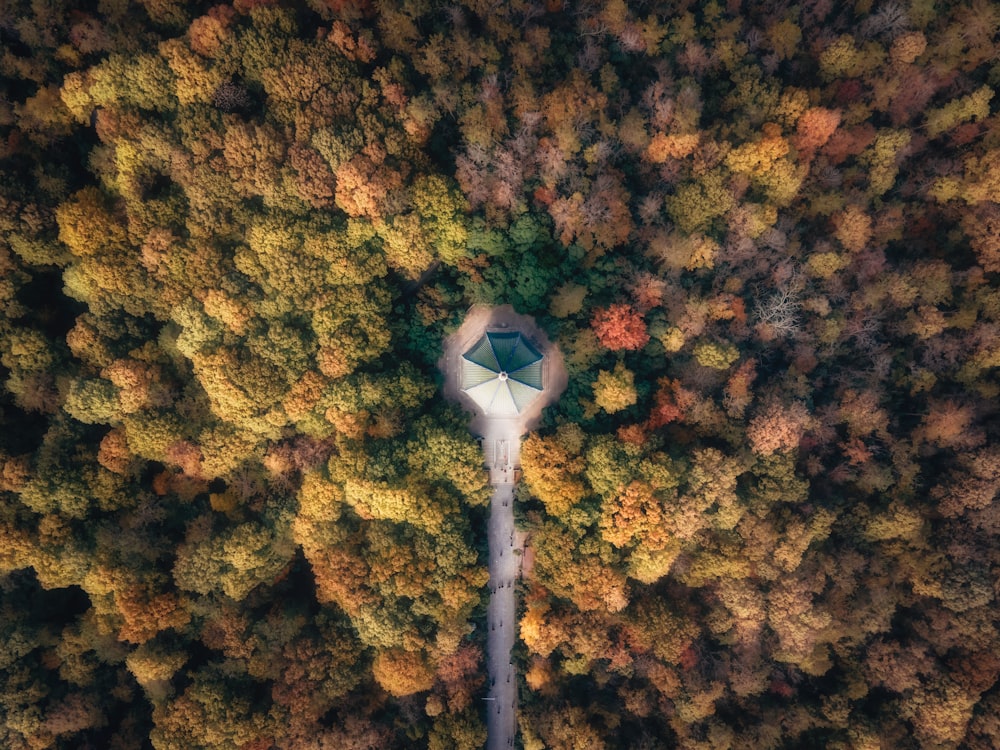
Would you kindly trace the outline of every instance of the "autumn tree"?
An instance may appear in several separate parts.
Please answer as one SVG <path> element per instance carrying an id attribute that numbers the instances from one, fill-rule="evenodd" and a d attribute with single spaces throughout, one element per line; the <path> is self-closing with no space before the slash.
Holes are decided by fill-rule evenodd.
<path id="1" fill-rule="evenodd" d="M 607 308 L 600 308 L 596 310 L 591 319 L 591 325 L 602 345 L 614 351 L 641 349 L 650 339 L 642 316 L 628 305 L 619 303 L 612 305 Z"/>
<path id="2" fill-rule="evenodd" d="M 599 371 L 597 380 L 593 383 L 594 399 L 597 406 L 608 413 L 616 413 L 636 403 L 638 397 L 634 382 L 634 374 L 624 366 L 622 362 L 618 362 L 612 372 L 603 370 Z"/>
<path id="3" fill-rule="evenodd" d="M 582 454 L 585 437 L 578 428 L 568 426 L 563 428 L 554 436 L 546 438 L 533 434 L 527 437 L 521 447 L 521 458 L 525 484 L 534 495 L 539 498 L 551 515 L 560 516 L 585 497 L 588 489 L 582 477 L 585 464 Z"/>
<path id="4" fill-rule="evenodd" d="M 801 403 L 794 403 L 786 406 L 775 402 L 770 402 L 762 407 L 761 411 L 750 422 L 747 428 L 747 436 L 754 452 L 766 456 L 779 452 L 791 450 L 797 447 L 804 431 L 809 425 L 809 413 Z"/>

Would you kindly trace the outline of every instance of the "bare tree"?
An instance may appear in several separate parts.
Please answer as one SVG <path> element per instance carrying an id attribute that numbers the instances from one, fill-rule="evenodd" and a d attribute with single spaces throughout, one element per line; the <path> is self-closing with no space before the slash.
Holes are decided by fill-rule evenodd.
<path id="1" fill-rule="evenodd" d="M 796 334 L 800 328 L 801 295 L 803 290 L 804 282 L 800 273 L 795 271 L 769 295 L 761 288 L 757 286 L 753 316 L 756 323 L 767 327 L 774 335 L 786 337 Z"/>

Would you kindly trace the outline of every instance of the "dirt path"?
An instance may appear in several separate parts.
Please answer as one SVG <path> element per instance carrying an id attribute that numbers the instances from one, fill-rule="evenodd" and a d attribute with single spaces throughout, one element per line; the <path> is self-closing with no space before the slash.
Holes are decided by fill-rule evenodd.
<path id="1" fill-rule="evenodd" d="M 568 377 L 559 351 L 529 317 L 519 315 L 509 306 L 493 308 L 477 306 L 472 308 L 458 331 L 447 339 L 439 367 L 445 375 L 445 396 L 473 413 L 469 428 L 482 439 L 485 463 L 489 470 L 493 491 L 488 529 L 490 598 L 487 609 L 487 663 L 488 679 L 487 710 L 488 750 L 506 750 L 514 747 L 517 728 L 516 697 L 516 674 L 510 656 L 519 630 L 516 615 L 516 580 L 519 575 L 523 549 L 523 536 L 515 529 L 513 508 L 515 475 L 520 466 L 520 436 L 537 425 L 544 407 L 558 398 L 567 385 Z M 461 356 L 488 330 L 506 329 L 520 331 L 543 353 L 543 394 L 517 418 L 487 418 L 478 411 L 473 401 L 461 392 L 459 378 Z"/>

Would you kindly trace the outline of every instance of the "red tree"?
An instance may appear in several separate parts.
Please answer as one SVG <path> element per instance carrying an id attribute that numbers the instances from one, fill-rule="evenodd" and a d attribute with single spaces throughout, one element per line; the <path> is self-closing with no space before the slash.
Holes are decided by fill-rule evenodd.
<path id="1" fill-rule="evenodd" d="M 607 308 L 601 308 L 597 309 L 591 321 L 591 325 L 602 345 L 614 351 L 625 350 L 638 350 L 645 346 L 649 339 L 645 324 L 641 314 L 632 309 L 631 305 L 623 304 L 614 304 Z"/>

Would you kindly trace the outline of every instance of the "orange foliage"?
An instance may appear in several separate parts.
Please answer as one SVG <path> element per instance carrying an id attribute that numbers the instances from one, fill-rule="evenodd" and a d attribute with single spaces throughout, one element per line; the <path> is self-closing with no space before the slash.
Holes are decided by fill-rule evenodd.
<path id="1" fill-rule="evenodd" d="M 853 128 L 835 131 L 822 149 L 823 154 L 826 155 L 831 164 L 838 165 L 849 157 L 859 154 L 873 142 L 877 134 L 876 129 L 870 123 L 864 123 Z"/>
<path id="2" fill-rule="evenodd" d="M 483 653 L 474 644 L 464 644 L 454 653 L 442 659 L 437 669 L 437 677 L 443 684 L 448 700 L 448 710 L 453 713 L 457 713 L 470 706 L 474 694 L 484 680 L 481 662 Z"/>
<path id="3" fill-rule="evenodd" d="M 461 509 L 483 499 L 481 461 L 463 427 L 431 403 L 433 346 L 469 303 L 504 296 L 549 319 L 574 379 L 550 424 L 520 447 L 529 542 L 519 563 L 530 588 L 519 623 L 532 699 L 518 717 L 525 747 L 797 747 L 826 736 L 853 746 L 998 748 L 1000 649 L 995 619 L 1000 457 L 995 434 L 1000 306 L 1000 117 L 993 106 L 1000 8 L 996 0 L 743 3 L 574 2 L 464 3 L 242 0 L 69 3 L 11 0 L 0 22 L 4 76 L 18 82 L 0 100 L 0 158 L 17 162 L 0 184 L 0 370 L 8 395 L 0 411 L 0 575 L 5 575 L 0 680 L 7 746 L 289 748 L 472 747 L 482 719 L 483 633 L 467 632 L 489 576 L 482 563 L 482 526 Z M 70 602 L 54 621 L 32 604 Z M 76 584 L 91 598 L 83 612 L 65 589 Z M 806 680 L 832 668 L 845 679 Z"/>
<path id="4" fill-rule="evenodd" d="M 849 435 L 863 437 L 873 433 L 885 434 L 889 426 L 889 414 L 880 406 L 880 396 L 876 391 L 870 390 L 859 391 L 849 390 L 844 392 L 841 398 L 838 412 L 840 420 L 847 423 Z"/>
<path id="5" fill-rule="evenodd" d="M 398 649 L 380 652 L 376 657 L 372 667 L 375 678 L 382 687 L 393 696 L 400 697 L 429 690 L 434 683 L 434 670 L 422 654 Z"/>
<path id="6" fill-rule="evenodd" d="M 622 611 L 628 604 L 630 592 L 625 576 L 617 570 L 601 563 L 595 559 L 588 559 L 578 562 L 576 567 L 572 568 L 573 582 L 571 597 L 576 606 L 585 611 L 605 611 L 613 613 Z"/>
<path id="7" fill-rule="evenodd" d="M 933 488 L 931 492 L 937 503 L 937 509 L 945 516 L 956 517 L 968 510 L 979 512 L 975 515 L 978 523 L 985 527 L 1000 528 L 1000 524 L 992 520 L 998 508 L 995 499 L 1000 491 L 1000 450 L 992 447 L 987 447 L 961 457 L 959 470 L 954 471 L 947 481 Z"/>
<path id="8" fill-rule="evenodd" d="M 167 593 L 150 596 L 143 585 L 127 587 L 115 593 L 115 605 L 125 621 L 119 631 L 119 639 L 135 643 L 144 643 L 155 637 L 159 632 L 172 628 L 180 629 L 190 621 L 191 614 L 182 607 L 175 594 Z"/>
<path id="9" fill-rule="evenodd" d="M 531 665 L 525 675 L 525 680 L 531 690 L 536 691 L 540 690 L 552 681 L 553 675 L 551 665 L 546 659 L 536 656 L 532 658 Z"/>
<path id="10" fill-rule="evenodd" d="M 642 315 L 634 310 L 627 304 L 614 304 L 607 308 L 597 308 L 591 321 L 591 325 L 602 345 L 613 351 L 636 350 L 643 348 L 649 342 L 649 336 Z"/>
<path id="11" fill-rule="evenodd" d="M 911 31 L 896 38 L 893 42 L 890 49 L 890 58 L 894 63 L 906 65 L 912 63 L 926 50 L 927 44 L 927 40 L 924 34 L 919 31 Z"/>
<path id="12" fill-rule="evenodd" d="M 180 468 L 185 475 L 197 478 L 202 477 L 202 464 L 203 456 L 201 450 L 195 445 L 187 441 L 179 441 L 172 444 L 166 449 L 165 455 L 166 461 Z"/>
<path id="13" fill-rule="evenodd" d="M 629 290 L 638 310 L 643 313 L 662 305 L 667 286 L 664 280 L 655 275 L 645 272 L 637 275 L 629 285 Z"/>
<path id="14" fill-rule="evenodd" d="M 205 311 L 208 315 L 222 322 L 235 333 L 241 335 L 245 334 L 249 323 L 253 317 L 252 311 L 248 305 L 235 299 L 220 290 L 210 289 L 205 294 L 202 300 Z"/>
<path id="15" fill-rule="evenodd" d="M 651 550 L 659 550 L 664 548 L 668 541 L 663 504 L 647 483 L 633 481 L 610 502 L 605 503 L 600 523 L 602 536 L 605 540 L 617 547 L 623 547 L 638 543 Z"/>
<path id="16" fill-rule="evenodd" d="M 659 388 L 654 397 L 654 405 L 647 423 L 648 429 L 656 429 L 672 422 L 683 419 L 686 406 L 692 405 L 690 395 L 676 380 L 662 379 L 659 383 Z"/>
<path id="17" fill-rule="evenodd" d="M 189 39 L 192 50 L 205 57 L 214 57 L 229 34 L 228 30 L 235 16 L 233 8 L 227 5 L 217 5 L 209 9 L 206 15 L 194 19 L 189 28 Z"/>
<path id="18" fill-rule="evenodd" d="M 316 582 L 318 601 L 326 603 L 333 602 L 345 610 L 349 615 L 356 616 L 359 611 L 360 606 L 372 600 L 372 595 L 366 585 L 369 573 L 368 564 L 349 549 L 338 549 L 324 548 L 307 553 Z"/>
<path id="19" fill-rule="evenodd" d="M 802 155 L 803 159 L 808 160 L 816 150 L 825 145 L 840 124 L 841 116 L 840 112 L 819 107 L 815 107 L 806 111 L 798 120 L 795 134 L 792 139 L 792 144 Z"/>
<path id="20" fill-rule="evenodd" d="M 19 492 L 28 480 L 30 475 L 30 455 L 25 455 L 14 457 L 8 457 L 0 453 L 0 491 L 7 492 Z"/>
<path id="21" fill-rule="evenodd" d="M 531 652 L 545 658 L 549 656 L 558 646 L 566 640 L 566 634 L 559 628 L 549 623 L 549 610 L 546 604 L 531 606 L 530 603 L 520 621 L 519 628 L 520 637 Z"/>
<path id="22" fill-rule="evenodd" d="M 618 437 L 622 442 L 638 446 L 644 445 L 648 439 L 648 434 L 645 427 L 637 424 L 631 425 L 624 425 L 618 428 L 616 432 Z"/>
<path id="23" fill-rule="evenodd" d="M 645 156 L 648 161 L 655 164 L 663 163 L 670 159 L 679 159 L 694 153 L 698 145 L 700 137 L 698 133 L 690 134 L 671 134 L 657 133 L 653 137 L 645 152 Z"/>
<path id="24" fill-rule="evenodd" d="M 202 641 L 210 648 L 220 651 L 230 658 L 247 658 L 252 654 L 256 639 L 255 637 L 248 637 L 249 621 L 245 615 L 238 612 L 234 605 L 222 606 L 224 607 L 205 623 L 202 632 Z"/>
<path id="25" fill-rule="evenodd" d="M 313 371 L 308 371 L 290 388 L 282 404 L 290 419 L 297 420 L 305 416 L 318 402 L 321 397 L 326 381 L 320 374 Z"/>
<path id="26" fill-rule="evenodd" d="M 740 364 L 730 376 L 725 387 L 724 405 L 729 413 L 733 415 L 741 415 L 752 399 L 751 387 L 756 377 L 755 364 L 753 360 L 747 360 Z"/>
<path id="27" fill-rule="evenodd" d="M 976 414 L 972 407 L 960 404 L 952 400 L 933 402 L 929 411 L 916 433 L 917 438 L 944 448 L 967 448 L 974 447 L 982 442 L 985 437 L 980 430 L 971 428 Z"/>
<path id="28" fill-rule="evenodd" d="M 783 405 L 771 399 L 751 421 L 747 428 L 747 437 L 754 452 L 765 456 L 796 449 L 811 419 L 804 405 L 798 402 L 787 405 Z"/>
<path id="29" fill-rule="evenodd" d="M 588 251 L 591 259 L 598 257 L 608 249 L 626 243 L 632 231 L 632 220 L 628 204 L 630 196 L 624 189 L 621 176 L 617 174 L 603 173 L 595 180 L 586 196 L 580 192 L 556 199 L 548 208 L 559 236 L 559 240 L 565 245 L 576 243 Z"/>
<path id="30" fill-rule="evenodd" d="M 385 163 L 385 153 L 377 148 L 356 155 L 336 171 L 335 201 L 338 207 L 350 216 L 376 219 L 382 216 L 384 203 L 390 191 L 400 188 L 404 182 L 402 174 Z"/>
<path id="31" fill-rule="evenodd" d="M 839 446 L 845 457 L 853 465 L 861 465 L 867 463 L 872 457 L 872 452 L 860 438 L 855 437 L 839 444 Z"/>
<path id="32" fill-rule="evenodd" d="M 99 697 L 95 694 L 71 693 L 64 698 L 51 703 L 47 708 L 43 726 L 45 731 L 57 736 L 75 733 L 86 729 L 104 726 L 107 720 L 100 707 Z"/>
<path id="33" fill-rule="evenodd" d="M 325 160 L 313 149 L 300 144 L 295 144 L 288 150 L 292 166 L 296 172 L 296 185 L 300 197 L 315 209 L 326 208 L 333 206 L 335 183 L 334 176 Z"/>
<path id="34" fill-rule="evenodd" d="M 861 206 L 851 205 L 834 217 L 835 236 L 848 251 L 858 252 L 865 248 L 872 236 L 872 218 Z"/>
<path id="35" fill-rule="evenodd" d="M 370 62 L 374 59 L 376 52 L 372 47 L 370 41 L 361 35 L 355 37 L 352 33 L 350 27 L 342 21 L 336 20 L 332 26 L 326 39 L 337 46 L 347 59 L 365 62 Z M 365 0 L 326 0 L 327 4 L 333 7 L 335 11 L 339 12 L 340 8 L 335 6 L 345 7 L 358 6 L 368 10 L 370 3 Z"/>
<path id="36" fill-rule="evenodd" d="M 157 374 L 154 369 L 144 363 L 133 360 L 117 360 L 102 371 L 102 375 L 116 385 L 119 389 L 118 398 L 123 412 L 132 413 L 149 405 L 151 386 L 156 378 Z"/>
<path id="37" fill-rule="evenodd" d="M 963 217 L 962 226 L 969 238 L 970 245 L 975 252 L 980 265 L 986 272 L 1000 273 L 1000 207 L 995 203 L 989 202 L 977 206 Z"/>
<path id="38" fill-rule="evenodd" d="M 106 434 L 101 441 L 98 453 L 98 461 L 104 468 L 117 474 L 127 474 L 135 460 L 128 447 L 125 431 L 122 427 L 116 427 Z"/>
<path id="39" fill-rule="evenodd" d="M 554 190 L 551 189 L 544 186 L 538 186 L 532 194 L 535 201 L 541 205 L 546 207 L 550 206 L 557 196 Z"/>

